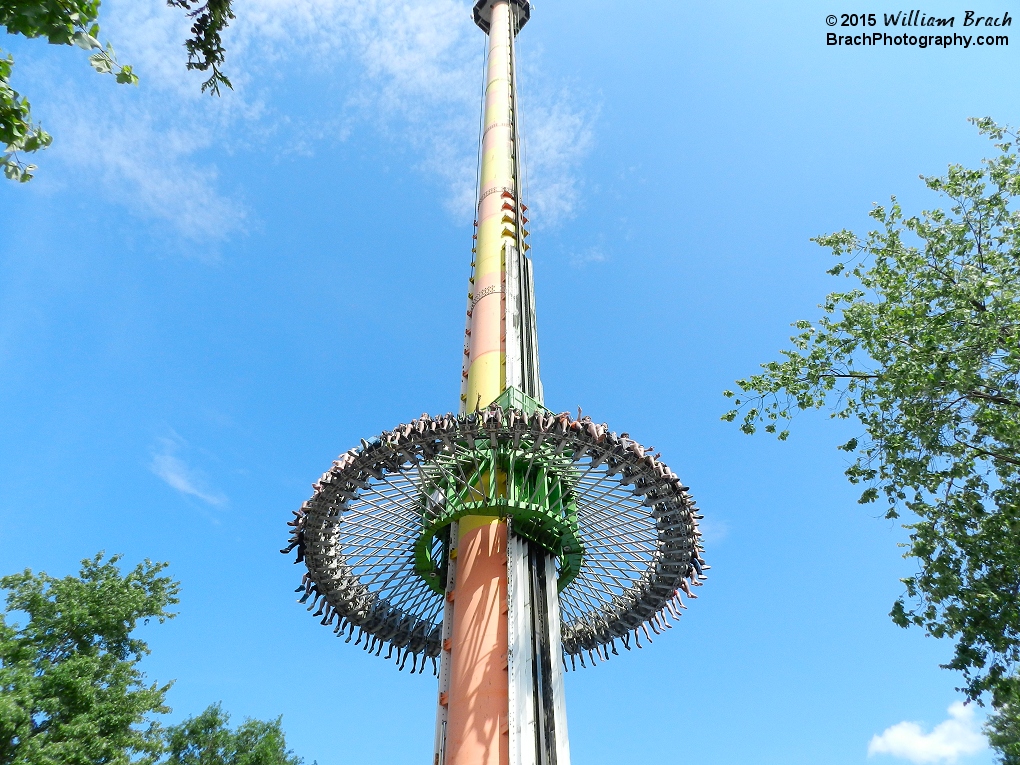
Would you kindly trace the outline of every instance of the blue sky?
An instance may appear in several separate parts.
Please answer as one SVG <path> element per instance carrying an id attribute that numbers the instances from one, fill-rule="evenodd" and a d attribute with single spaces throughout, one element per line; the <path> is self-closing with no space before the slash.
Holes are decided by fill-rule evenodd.
<path id="1" fill-rule="evenodd" d="M 0 184 L 0 570 L 40 569 L 62 575 L 99 549 L 167 561 L 184 586 L 179 618 L 148 630 L 151 678 L 178 680 L 169 697 L 177 720 L 221 699 L 236 718 L 283 716 L 290 743 L 309 763 L 422 762 L 430 756 L 436 685 L 338 642 L 293 602 L 300 571 L 280 554 L 289 517 L 336 454 L 401 421 L 456 408 L 469 246 L 483 39 L 462 0 L 240 0 L 227 46 L 236 91 L 217 101 L 198 95 L 199 78 L 183 72 L 183 21 L 153 0 L 106 0 L 102 30 L 143 79 L 134 89 L 90 72 L 83 52 L 8 38 L 1 43 L 17 57 L 14 82 L 55 137 L 32 184 Z M 566 678 L 574 761 L 781 765 L 993 761 L 972 739 L 982 712 L 956 707 L 958 678 L 939 668 L 951 646 L 893 626 L 887 615 L 912 564 L 900 558 L 905 531 L 855 501 L 837 445 L 854 432 L 819 415 L 800 416 L 787 443 L 744 435 L 721 421 L 724 389 L 776 355 L 797 318 L 813 318 L 831 280 L 827 255 L 808 238 L 845 227 L 863 233 L 871 205 L 896 194 L 909 212 L 941 204 L 917 179 L 954 163 L 973 164 L 991 148 L 965 120 L 986 115 L 1016 125 L 1019 28 L 1007 49 L 850 49 L 825 46 L 827 13 L 901 11 L 891 5 L 624 3 L 539 0 L 519 45 L 543 378 L 549 406 L 584 410 L 660 450 L 703 507 L 711 578 L 677 628 L 651 646 Z M 930 3 L 929 15 L 1020 14 L 1016 5 Z"/>

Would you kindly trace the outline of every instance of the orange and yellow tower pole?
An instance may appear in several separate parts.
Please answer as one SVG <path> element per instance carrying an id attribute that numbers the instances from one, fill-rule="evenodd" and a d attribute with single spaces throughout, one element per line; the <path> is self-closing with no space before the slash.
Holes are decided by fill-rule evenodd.
<path id="1" fill-rule="evenodd" d="M 514 39 L 531 9 L 523 0 L 480 0 L 474 7 L 475 22 L 489 34 L 473 272 L 470 285 L 461 404 L 462 411 L 479 411 L 495 401 L 507 388 L 507 254 L 521 249 L 524 223 L 520 201 L 514 53 Z M 447 598 L 448 634 L 444 647 L 441 687 L 440 730 L 437 735 L 437 765 L 510 765 L 507 590 L 508 530 L 506 521 L 495 515 L 475 515 L 461 518 L 456 533 L 456 557 Z M 491 475 L 482 480 L 505 482 L 505 476 Z"/>
<path id="2" fill-rule="evenodd" d="M 467 516 L 459 522 L 453 610 L 445 765 L 509 765 L 507 648 L 508 642 L 506 597 L 507 577 L 507 522 L 492 516 Z M 508 0 L 497 0 L 488 7 L 489 34 L 475 251 L 467 342 L 467 378 L 462 406 L 470 412 L 490 405 L 505 389 L 505 245 L 515 245 L 516 231 L 503 223 L 505 203 L 514 207 L 518 200 L 512 89 L 512 51 L 516 15 Z"/>

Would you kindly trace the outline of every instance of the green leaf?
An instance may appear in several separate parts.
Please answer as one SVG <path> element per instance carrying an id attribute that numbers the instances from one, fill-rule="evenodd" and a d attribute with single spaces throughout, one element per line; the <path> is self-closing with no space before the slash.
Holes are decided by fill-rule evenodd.
<path id="1" fill-rule="evenodd" d="M 870 487 L 863 492 L 858 500 L 858 504 L 868 504 L 877 501 L 879 494 L 878 489 L 874 487 Z"/>
<path id="2" fill-rule="evenodd" d="M 84 50 L 90 50 L 102 47 L 98 41 L 86 32 L 77 32 L 71 38 L 73 43 Z"/>
<path id="3" fill-rule="evenodd" d="M 131 67 L 126 65 L 126 66 L 121 67 L 120 71 L 116 73 L 116 82 L 123 84 L 131 84 L 138 85 L 138 77 L 133 74 Z"/>
<path id="4" fill-rule="evenodd" d="M 113 71 L 113 62 L 103 53 L 98 53 L 88 58 L 91 65 L 97 72 L 105 74 Z"/>

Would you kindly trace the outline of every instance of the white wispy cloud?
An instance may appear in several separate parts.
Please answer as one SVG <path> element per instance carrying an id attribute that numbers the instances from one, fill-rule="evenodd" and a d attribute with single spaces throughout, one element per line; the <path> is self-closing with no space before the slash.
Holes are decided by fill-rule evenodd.
<path id="1" fill-rule="evenodd" d="M 730 528 L 727 522 L 711 518 L 706 518 L 699 521 L 699 528 L 702 533 L 702 537 L 705 542 L 712 543 L 717 543 L 722 541 L 729 536 Z"/>
<path id="2" fill-rule="evenodd" d="M 533 209 L 552 224 L 570 217 L 579 206 L 581 194 L 580 164 L 591 151 L 594 141 L 592 123 L 597 113 L 594 108 L 584 109 L 565 90 L 553 95 L 539 96 L 536 103 L 525 115 L 525 150 L 528 166 L 528 182 Z"/>
<path id="3" fill-rule="evenodd" d="M 886 754 L 916 763 L 956 763 L 960 757 L 976 754 L 986 748 L 987 742 L 980 730 L 973 705 L 967 705 L 957 701 L 948 708 L 949 718 L 935 726 L 930 732 L 925 733 L 921 725 L 915 722 L 904 721 L 890 727 L 880 734 L 873 736 L 868 746 L 868 755 Z"/>
<path id="4" fill-rule="evenodd" d="M 174 434 L 172 438 L 163 438 L 158 440 L 157 448 L 154 452 L 149 466 L 151 471 L 168 485 L 183 494 L 195 497 L 210 505 L 221 506 L 227 504 L 228 499 L 224 493 L 210 487 L 207 479 L 203 473 L 189 465 L 178 454 L 188 446 L 178 435 Z"/>
<path id="5" fill-rule="evenodd" d="M 605 262 L 609 259 L 608 256 L 601 247 L 592 247 L 582 251 L 572 253 L 569 257 L 569 262 L 572 267 L 577 268 L 583 268 L 591 264 Z"/>
<path id="6" fill-rule="evenodd" d="M 242 229 L 248 213 L 242 200 L 220 189 L 216 164 L 195 160 L 195 153 L 209 147 L 214 138 L 206 132 L 188 133 L 185 125 L 162 120 L 144 105 L 127 103 L 121 100 L 98 112 L 71 95 L 58 103 L 59 115 L 52 130 L 59 138 L 57 156 L 65 160 L 77 177 L 90 188 L 102 187 L 107 196 L 142 217 L 164 221 L 192 240 L 221 240 Z"/>
<path id="7" fill-rule="evenodd" d="M 237 17 L 226 35 L 227 71 L 236 88 L 217 99 L 198 92 L 203 73 L 187 72 L 182 44 L 188 34 L 186 17 L 160 0 L 109 0 L 103 4 L 103 35 L 116 42 L 120 59 L 131 63 L 143 80 L 138 88 L 109 86 L 77 61 L 26 84 L 26 91 L 47 93 L 48 126 L 58 139 L 48 155 L 140 215 L 165 221 L 193 240 L 221 239 L 247 227 L 251 215 L 242 194 L 222 184 L 216 159 L 227 152 L 262 152 L 270 159 L 281 154 L 328 151 L 330 143 L 367 128 L 386 135 L 423 175 L 446 189 L 447 207 L 459 217 L 470 220 L 475 177 L 477 126 L 481 93 L 483 35 L 470 21 L 470 3 L 459 0 L 237 0 Z M 568 92 L 550 89 L 541 76 L 529 76 L 526 119 L 530 198 L 539 226 L 570 217 L 580 202 L 579 166 L 591 146 L 594 111 Z M 322 103 L 304 103 L 288 89 L 305 76 L 336 84 L 313 95 Z"/>

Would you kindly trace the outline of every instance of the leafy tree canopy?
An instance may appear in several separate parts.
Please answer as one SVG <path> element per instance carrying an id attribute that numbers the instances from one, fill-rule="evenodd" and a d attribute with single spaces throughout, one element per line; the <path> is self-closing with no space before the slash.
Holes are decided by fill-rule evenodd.
<path id="1" fill-rule="evenodd" d="M 166 565 L 145 561 L 123 575 L 118 568 L 119 555 L 105 560 L 102 554 L 82 562 L 79 576 L 59 579 L 29 571 L 0 578 L 0 589 L 6 590 L 6 612 L 0 615 L 0 765 L 97 765 L 153 762 L 162 747 L 158 729 L 146 720 L 150 714 L 168 712 L 163 700 L 170 685 L 147 684 L 137 664 L 149 651 L 146 643 L 132 634 L 139 622 L 164 621 L 176 615 L 167 609 L 177 603 L 178 584 L 161 573 Z"/>
<path id="2" fill-rule="evenodd" d="M 1016 208 L 1020 185 L 1016 134 L 987 118 L 971 121 L 993 141 L 998 152 L 975 170 L 953 164 L 943 177 L 922 177 L 928 188 L 945 198 L 949 207 L 906 217 L 894 197 L 889 206 L 876 206 L 870 214 L 879 226 L 862 238 L 846 230 L 815 239 L 838 259 L 829 273 L 850 278 L 851 288 L 827 295 L 818 321 L 798 321 L 792 347 L 754 376 L 737 382 L 740 393 L 726 392 L 736 405 L 723 419 L 740 421 L 745 434 L 762 429 L 786 439 L 786 423 L 800 410 L 826 408 L 833 418 L 856 421 L 861 434 L 838 447 L 854 456 L 846 477 L 863 488 L 861 503 L 884 501 L 889 519 L 909 513 L 907 555 L 918 562 L 918 573 L 904 580 L 906 592 L 894 605 L 891 616 L 900 626 L 917 625 L 931 635 L 955 639 L 955 653 L 947 667 L 962 671 L 968 698 L 977 699 L 989 691 L 997 708 L 1018 710 L 1013 681 L 1020 656 L 1020 213 Z"/>
<path id="3" fill-rule="evenodd" d="M 89 62 L 96 71 L 114 75 L 118 83 L 137 84 L 138 80 L 130 65 L 119 64 L 111 43 L 101 44 L 98 20 L 100 0 L 0 0 L 0 24 L 10 33 L 32 38 L 45 38 L 51 44 L 77 46 L 91 52 Z M 15 60 L 0 49 L 0 141 L 5 147 L 0 156 L 0 166 L 9 179 L 24 182 L 30 180 L 35 166 L 25 162 L 22 157 L 49 146 L 53 139 L 32 117 L 29 101 L 10 85 Z M 191 36 L 184 44 L 189 56 L 186 68 L 210 73 L 201 90 L 219 95 L 221 86 L 232 87 L 222 70 L 225 54 L 221 35 L 234 16 L 230 0 L 167 0 L 168 6 L 183 9 L 192 21 Z"/>
<path id="4" fill-rule="evenodd" d="M 179 584 L 162 573 L 167 564 L 145 561 L 123 574 L 119 567 L 120 556 L 105 557 L 101 554 L 82 562 L 79 575 L 59 579 L 29 571 L 0 578 L 0 589 L 6 591 L 6 607 L 0 615 L 0 765 L 296 765 L 303 761 L 287 748 L 280 717 L 271 722 L 249 719 L 233 730 L 228 727 L 229 715 L 217 704 L 176 726 L 162 727 L 152 716 L 170 712 L 164 698 L 171 685 L 148 684 L 137 663 L 150 652 L 146 643 L 134 635 L 137 625 L 154 620 L 160 623 L 175 616 L 169 609 L 178 603 Z"/>
<path id="5" fill-rule="evenodd" d="M 165 737 L 168 757 L 164 765 L 299 765 L 304 761 L 287 749 L 280 717 L 271 722 L 247 719 L 235 731 L 228 728 L 229 716 L 218 704 L 213 704 L 200 715 L 189 719 L 179 725 L 168 728 Z"/>
<path id="6" fill-rule="evenodd" d="M 998 753 L 1002 765 L 1020 765 L 1020 690 L 1014 682 L 1007 692 L 1000 692 L 996 712 L 988 720 L 985 729 L 990 744 Z"/>

